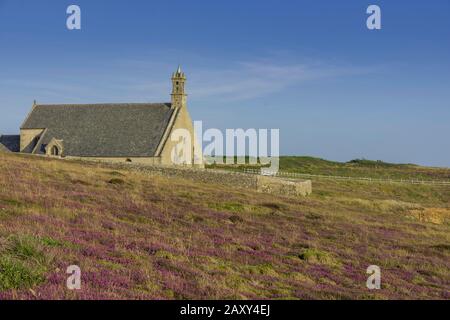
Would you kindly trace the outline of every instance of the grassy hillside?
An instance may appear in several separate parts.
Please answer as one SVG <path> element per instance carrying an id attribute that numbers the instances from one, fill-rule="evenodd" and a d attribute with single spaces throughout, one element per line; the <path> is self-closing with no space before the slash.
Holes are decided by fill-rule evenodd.
<path id="1" fill-rule="evenodd" d="M 413 179 L 436 180 L 450 181 L 450 168 L 440 168 L 424 167 L 411 164 L 393 164 L 380 161 L 376 161 L 357 159 L 345 163 L 341 162 L 330 161 L 318 158 L 311 157 L 289 156 L 282 156 L 280 159 L 280 170 L 290 172 L 319 175 L 327 175 L 351 177 L 364 177 L 388 179 Z M 246 165 L 241 166 L 213 165 L 209 167 L 232 168 L 245 168 L 250 166 Z"/>
<path id="2" fill-rule="evenodd" d="M 345 163 L 329 161 L 317 158 L 307 157 L 281 157 L 280 164 L 281 169 L 286 171 L 313 174 L 333 175 L 355 177 L 389 178 L 390 179 L 414 179 L 437 180 L 445 180 L 450 181 L 450 169 L 446 168 L 434 168 L 418 166 L 413 164 L 393 164 L 380 161 L 376 161 L 356 159 Z"/>
<path id="3" fill-rule="evenodd" d="M 0 153 L 0 298 L 73 299 L 105 298 L 109 299 L 146 298 L 150 299 L 219 298 L 324 299 L 449 298 L 450 238 L 450 188 L 441 186 L 372 184 L 344 181 L 313 182 L 313 196 L 305 198 L 288 198 L 182 180 L 145 176 L 126 170 L 116 170 L 98 165 L 51 160 Z M 82 291 L 69 291 L 66 287 L 66 268 L 74 263 L 82 269 Z M 366 288 L 366 268 L 374 263 L 382 269 L 382 290 L 370 291 Z"/>
<path id="4" fill-rule="evenodd" d="M 429 180 L 450 181 L 450 168 L 440 168 L 424 167 L 412 164 L 396 164 L 379 161 L 357 159 L 347 162 L 339 162 L 310 157 L 281 156 L 280 159 L 280 171 L 308 174 L 345 177 L 386 179 L 397 180 L 403 179 L 410 180 Z M 247 156 L 245 165 L 209 165 L 208 168 L 214 168 L 239 170 L 247 168 L 260 168 L 260 165 L 250 165 Z"/>

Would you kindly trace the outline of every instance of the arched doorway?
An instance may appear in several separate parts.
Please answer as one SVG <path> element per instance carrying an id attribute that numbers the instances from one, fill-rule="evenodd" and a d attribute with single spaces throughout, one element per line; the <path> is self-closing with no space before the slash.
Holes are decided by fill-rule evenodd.
<path id="1" fill-rule="evenodd" d="M 59 148 L 57 146 L 53 146 L 51 149 L 51 155 L 54 156 L 59 156 L 60 152 L 59 153 Z"/>

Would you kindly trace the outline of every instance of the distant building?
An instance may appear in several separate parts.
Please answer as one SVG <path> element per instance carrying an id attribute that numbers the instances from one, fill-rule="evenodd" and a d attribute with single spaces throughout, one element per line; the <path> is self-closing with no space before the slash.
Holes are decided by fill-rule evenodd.
<path id="1" fill-rule="evenodd" d="M 20 137 L 9 138 L 9 148 L 1 143 L 0 148 L 23 153 L 71 158 L 86 158 L 106 161 L 169 165 L 173 164 L 172 151 L 177 143 L 170 140 L 172 132 L 177 129 L 186 129 L 192 136 L 192 159 L 187 160 L 188 164 L 192 164 L 196 155 L 201 158 L 201 151 L 195 142 L 193 124 L 187 108 L 187 96 L 185 92 L 186 78 L 180 67 L 172 76 L 172 86 L 171 103 L 131 103 L 109 104 L 77 104 L 43 105 L 34 103 L 31 111 L 22 125 L 20 131 Z M 16 141 L 14 148 L 11 148 L 12 140 Z M 201 159 L 197 159 L 196 163 L 201 163 Z"/>

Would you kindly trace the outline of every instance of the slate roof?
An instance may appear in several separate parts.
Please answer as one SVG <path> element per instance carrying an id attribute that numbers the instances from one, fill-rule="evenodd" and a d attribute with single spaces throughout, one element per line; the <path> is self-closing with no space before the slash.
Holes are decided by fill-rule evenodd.
<path id="1" fill-rule="evenodd" d="M 0 135 L 0 152 L 19 152 L 20 150 L 20 135 Z"/>
<path id="2" fill-rule="evenodd" d="M 170 103 L 138 103 L 136 104 L 108 104 L 52 105 L 36 105 L 22 126 L 21 129 L 46 129 L 42 135 L 35 149 L 35 153 L 41 154 L 45 153 L 45 147 L 53 138 L 63 140 L 64 150 L 64 155 L 69 156 L 92 157 L 153 157 L 167 127 L 173 111 Z"/>

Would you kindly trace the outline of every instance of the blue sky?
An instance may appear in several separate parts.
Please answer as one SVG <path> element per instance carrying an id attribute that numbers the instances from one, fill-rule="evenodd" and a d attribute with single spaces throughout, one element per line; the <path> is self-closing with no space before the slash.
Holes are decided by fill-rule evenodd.
<path id="1" fill-rule="evenodd" d="M 169 101 L 170 74 L 180 63 L 188 77 L 189 108 L 194 120 L 203 120 L 205 128 L 279 128 L 282 155 L 308 155 L 343 161 L 360 158 L 450 167 L 450 4 L 449 0 L 419 1 L 333 1 L 329 0 L 303 1 L 296 0 L 222 1 L 201 0 L 141 1 L 72 0 L 44 1 L 0 0 L 0 133 L 17 133 L 35 98 L 40 103 L 149 102 Z M 66 8 L 71 4 L 80 5 L 82 12 L 82 31 L 69 31 L 66 27 Z M 380 5 L 382 12 L 382 30 L 371 31 L 366 28 L 366 9 L 371 4 Z"/>

